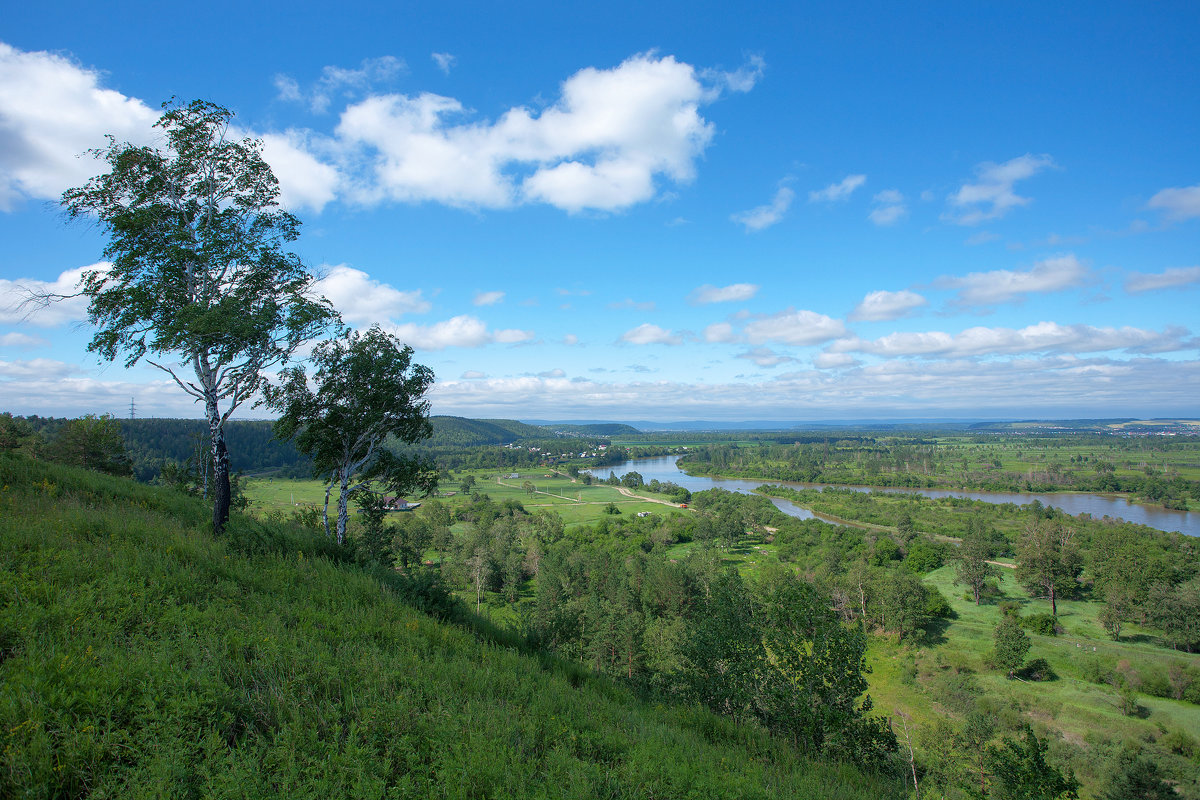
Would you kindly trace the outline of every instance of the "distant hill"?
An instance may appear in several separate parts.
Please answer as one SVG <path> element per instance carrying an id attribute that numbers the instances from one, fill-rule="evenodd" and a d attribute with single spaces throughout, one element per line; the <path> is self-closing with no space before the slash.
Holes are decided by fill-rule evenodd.
<path id="1" fill-rule="evenodd" d="M 546 430 L 550 430 L 556 433 L 580 436 L 593 436 L 608 437 L 624 435 L 634 435 L 642 433 L 638 428 L 622 423 L 559 423 L 540 426 Z"/>
<path id="2" fill-rule="evenodd" d="M 553 437 L 553 433 L 543 428 L 514 420 L 494 419 L 471 419 L 453 416 L 432 416 L 430 420 L 434 431 L 433 436 L 424 443 L 432 447 L 498 445 L 508 444 L 525 439 L 543 439 Z"/>

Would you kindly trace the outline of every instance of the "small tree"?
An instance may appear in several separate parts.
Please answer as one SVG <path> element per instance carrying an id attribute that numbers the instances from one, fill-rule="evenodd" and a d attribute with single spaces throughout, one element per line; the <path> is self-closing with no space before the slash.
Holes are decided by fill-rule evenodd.
<path id="1" fill-rule="evenodd" d="M 36 455 L 42 444 L 41 437 L 26 420 L 13 417 L 10 412 L 0 413 L 0 452 L 19 452 L 28 455 Z"/>
<path id="2" fill-rule="evenodd" d="M 129 477 L 133 475 L 132 462 L 128 455 L 119 422 L 109 415 L 98 416 L 90 414 L 81 418 L 68 421 L 57 433 L 46 449 L 46 455 L 50 460 L 116 475 Z"/>
<path id="3" fill-rule="evenodd" d="M 432 435 L 425 393 L 434 380 L 429 368 L 411 363 L 412 349 L 374 326 L 363 335 L 353 331 L 337 339 L 323 342 L 313 351 L 315 392 L 310 386 L 302 366 L 284 371 L 281 386 L 265 388 L 268 405 L 282 413 L 275 425 L 276 436 L 285 439 L 295 437 L 297 450 L 313 459 L 314 473 L 326 479 L 325 523 L 328 534 L 328 500 L 334 486 L 340 486 L 335 539 L 344 542 L 348 520 L 348 503 L 352 493 L 373 491 L 377 480 L 397 495 L 419 490 L 427 494 L 436 486 L 437 470 L 423 458 L 399 457 L 383 447 L 389 436 L 410 444 Z"/>
<path id="4" fill-rule="evenodd" d="M 989 579 L 999 577 L 999 569 L 988 562 L 994 555 L 992 544 L 985 530 L 978 524 L 968 524 L 956 555 L 955 578 L 956 585 L 967 585 L 971 589 L 976 605 L 981 603 L 982 593 Z"/>
<path id="5" fill-rule="evenodd" d="M 1050 601 L 1052 614 L 1057 617 L 1057 598 L 1072 595 L 1077 587 L 1077 580 L 1082 570 L 1082 559 L 1073 541 L 1074 531 L 1060 523 L 1035 517 L 1027 524 L 1018 541 L 1016 578 L 1029 592 L 1032 597 L 1044 597 Z"/>
<path id="6" fill-rule="evenodd" d="M 1016 671 L 1022 668 L 1027 654 L 1031 646 L 1030 640 L 1016 617 L 1006 615 L 996 627 L 994 633 L 994 655 L 997 665 L 1007 670 L 1009 679 L 1013 677 Z"/>
<path id="7" fill-rule="evenodd" d="M 1120 635 L 1124 622 L 1132 617 L 1134 604 L 1129 592 L 1123 586 L 1114 586 L 1106 592 L 1105 605 L 1097 617 L 1106 631 L 1114 641 L 1120 641 Z"/>
<path id="8" fill-rule="evenodd" d="M 279 184 L 261 154 L 261 141 L 229 139 L 230 110 L 197 100 L 185 106 L 168 103 L 156 125 L 165 135 L 165 150 L 109 140 L 108 147 L 91 152 L 109 165 L 110 171 L 64 193 L 61 200 L 69 217 L 95 220 L 110 239 L 103 252 L 112 267 L 84 272 L 79 291 L 90 299 L 87 318 L 97 329 L 88 348 L 109 362 L 124 354 L 126 367 L 149 355 L 148 363 L 168 373 L 182 390 L 203 404 L 210 431 L 213 467 L 213 531 L 220 532 L 228 518 L 230 502 L 229 461 L 223 427 L 230 415 L 262 387 L 264 371 L 288 360 L 299 345 L 319 334 L 336 316 L 328 302 L 310 296 L 314 278 L 297 257 L 282 247 L 298 237 L 300 221 L 278 207 Z"/>
<path id="9" fill-rule="evenodd" d="M 994 777 L 991 796 L 997 800 L 1057 800 L 1061 798 L 1077 798 L 1078 783 L 1070 769 L 1065 775 L 1046 761 L 1048 746 L 1044 740 L 1039 739 L 1027 725 L 1020 741 L 1005 736 L 1000 747 L 988 746 L 989 759 Z"/>

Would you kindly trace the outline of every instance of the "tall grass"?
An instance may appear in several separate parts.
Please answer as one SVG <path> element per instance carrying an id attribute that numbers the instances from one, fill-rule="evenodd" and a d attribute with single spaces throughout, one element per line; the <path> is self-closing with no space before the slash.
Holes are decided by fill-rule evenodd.
<path id="1" fill-rule="evenodd" d="M 32 798 L 247 797 L 333 798 L 634 797 L 763 797 L 877 798 L 902 794 L 901 784 L 839 765 L 808 762 L 761 730 L 695 708 L 646 702 L 622 687 L 552 658 L 528 656 L 465 627 L 440 622 L 401 602 L 404 585 L 364 570 L 326 541 L 285 523 L 233 519 L 228 536 L 214 540 L 207 531 L 210 510 L 200 502 L 161 488 L 0 455 L 0 797 Z"/>

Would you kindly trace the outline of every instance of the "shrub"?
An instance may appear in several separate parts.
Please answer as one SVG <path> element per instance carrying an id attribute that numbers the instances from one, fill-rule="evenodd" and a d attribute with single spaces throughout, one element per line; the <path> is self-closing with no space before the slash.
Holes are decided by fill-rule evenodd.
<path id="1" fill-rule="evenodd" d="M 1159 739 L 1159 744 L 1171 753 L 1191 758 L 1200 750 L 1197 743 L 1196 739 L 1183 730 L 1173 729 Z"/>
<path id="2" fill-rule="evenodd" d="M 1022 679 L 1036 682 L 1053 681 L 1059 678 L 1048 662 L 1042 658 L 1032 659 L 1016 674 Z"/>
<path id="3" fill-rule="evenodd" d="M 1048 636 L 1054 636 L 1061 632 L 1061 628 L 1058 626 L 1056 618 L 1050 614 L 1041 613 L 1027 616 L 1020 620 L 1022 626 L 1035 633 Z"/>
<path id="4" fill-rule="evenodd" d="M 1020 615 L 1021 604 L 1015 601 L 1002 601 L 999 605 L 999 609 L 1002 615 L 1006 617 L 1019 617 Z"/>
<path id="5" fill-rule="evenodd" d="M 946 597 L 940 591 L 934 587 L 927 587 L 926 603 L 925 612 L 930 617 L 950 619 L 957 616 Z"/>

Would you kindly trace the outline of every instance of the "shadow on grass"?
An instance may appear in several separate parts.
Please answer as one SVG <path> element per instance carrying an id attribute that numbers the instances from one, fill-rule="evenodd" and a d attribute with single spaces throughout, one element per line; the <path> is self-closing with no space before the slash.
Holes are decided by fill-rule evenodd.
<path id="1" fill-rule="evenodd" d="M 923 643 L 927 646 L 933 646 L 946 644 L 949 641 L 945 634 L 950 625 L 952 620 L 945 618 L 934 618 L 924 626 L 923 633 Z"/>

